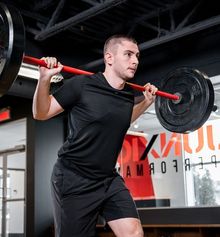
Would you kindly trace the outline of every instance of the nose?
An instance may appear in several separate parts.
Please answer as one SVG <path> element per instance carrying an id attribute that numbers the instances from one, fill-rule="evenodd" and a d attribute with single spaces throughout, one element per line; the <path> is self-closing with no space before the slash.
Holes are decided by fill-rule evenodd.
<path id="1" fill-rule="evenodd" d="M 133 64 L 138 65 L 139 64 L 139 60 L 137 56 L 135 54 L 133 57 Z"/>

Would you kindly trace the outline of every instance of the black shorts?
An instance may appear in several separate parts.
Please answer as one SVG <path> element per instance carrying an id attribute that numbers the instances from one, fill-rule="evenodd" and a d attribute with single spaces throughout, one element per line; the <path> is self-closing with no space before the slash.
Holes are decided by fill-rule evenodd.
<path id="1" fill-rule="evenodd" d="M 53 198 L 55 227 L 56 237 L 94 237 L 98 216 L 101 215 L 107 222 L 113 220 L 130 217 L 139 218 L 134 201 L 124 183 L 124 181 L 121 176 L 117 174 L 113 177 L 109 177 L 101 180 L 93 180 L 85 178 L 65 167 L 59 162 L 57 162 L 54 167 L 52 174 L 51 180 L 52 200 Z"/>

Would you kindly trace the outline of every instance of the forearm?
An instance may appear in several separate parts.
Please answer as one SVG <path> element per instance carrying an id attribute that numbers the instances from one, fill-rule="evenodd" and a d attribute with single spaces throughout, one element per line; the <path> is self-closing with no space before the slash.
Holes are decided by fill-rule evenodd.
<path id="1" fill-rule="evenodd" d="M 134 106 L 133 109 L 131 120 L 131 124 L 132 123 L 142 114 L 146 111 L 155 100 L 156 96 L 156 93 L 158 89 L 153 85 L 152 85 L 149 83 L 148 82 L 145 86 L 145 92 L 144 90 L 143 94 L 145 98 L 144 100 Z"/>
<path id="2" fill-rule="evenodd" d="M 33 100 L 33 107 L 32 105 L 33 117 L 36 119 L 43 120 L 47 118 L 47 114 L 48 114 L 50 108 L 51 98 L 49 94 L 50 86 L 50 81 L 48 80 L 44 80 L 41 78 L 40 78 L 37 85 L 34 95 Z"/>
<path id="3" fill-rule="evenodd" d="M 131 119 L 131 123 L 133 123 L 136 119 L 140 117 L 141 113 L 142 115 L 152 103 L 152 101 L 148 101 L 144 100 L 143 101 L 135 105 L 134 105 Z"/>

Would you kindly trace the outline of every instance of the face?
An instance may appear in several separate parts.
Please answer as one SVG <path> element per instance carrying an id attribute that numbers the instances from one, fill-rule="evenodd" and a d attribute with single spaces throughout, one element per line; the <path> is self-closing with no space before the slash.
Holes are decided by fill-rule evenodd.
<path id="1" fill-rule="evenodd" d="M 137 45 L 131 41 L 123 40 L 122 42 L 117 44 L 112 47 L 108 56 L 109 56 L 109 61 L 106 62 L 111 66 L 111 67 L 116 76 L 123 79 L 124 80 L 128 80 L 134 77 L 139 61 L 139 50 Z"/>

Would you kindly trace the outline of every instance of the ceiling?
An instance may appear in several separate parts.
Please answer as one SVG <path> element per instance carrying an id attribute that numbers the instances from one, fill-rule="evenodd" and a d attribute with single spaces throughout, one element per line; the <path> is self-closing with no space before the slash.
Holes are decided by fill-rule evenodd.
<path id="1" fill-rule="evenodd" d="M 113 34 L 123 33 L 134 36 L 139 43 L 140 49 L 142 51 L 156 46 L 214 26 L 220 24 L 220 11 L 217 0 L 210 1 L 206 0 L 104 0 L 33 0 L 25 1 L 19 0 L 15 1 L 9 0 L 2 0 L 7 4 L 14 5 L 20 12 L 23 18 L 27 39 L 30 40 L 40 47 L 44 45 L 50 48 L 65 48 L 66 52 L 70 46 L 75 45 L 82 51 L 92 53 L 93 57 L 85 59 L 82 63 L 87 68 L 92 68 L 102 63 L 102 51 L 104 40 Z"/>
<path id="2" fill-rule="evenodd" d="M 141 52 L 153 49 L 163 45 L 168 42 L 174 42 L 189 35 L 194 35 L 205 30 L 210 30 L 220 26 L 220 11 L 219 4 L 217 0 L 210 1 L 206 0 L 76 0 L 72 1 L 68 0 L 36 0 L 22 1 L 2 0 L 2 2 L 15 6 L 21 13 L 24 22 L 26 37 L 26 41 L 31 42 L 26 49 L 25 54 L 30 55 L 34 53 L 33 48 L 36 47 L 39 54 L 43 52 L 38 49 L 43 48 L 50 52 L 54 52 L 54 48 L 58 51 L 63 51 L 64 54 L 69 54 L 69 49 L 73 47 L 77 55 L 77 49 L 82 57 L 78 65 L 85 70 L 92 70 L 103 64 L 102 53 L 103 44 L 106 39 L 113 34 L 127 34 L 136 38 L 139 43 L 139 47 Z M 151 113 L 147 112 L 135 123 L 130 128 L 135 131 L 151 131 L 156 132 L 161 126 L 153 113 L 153 105 L 150 109 Z M 216 87 L 215 92 L 216 102 L 220 107 L 220 89 Z M 212 119 L 217 118 L 212 114 L 210 118 Z M 219 84 L 220 79 L 214 83 Z"/>

